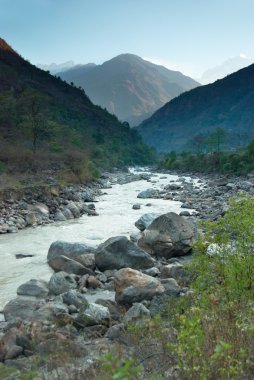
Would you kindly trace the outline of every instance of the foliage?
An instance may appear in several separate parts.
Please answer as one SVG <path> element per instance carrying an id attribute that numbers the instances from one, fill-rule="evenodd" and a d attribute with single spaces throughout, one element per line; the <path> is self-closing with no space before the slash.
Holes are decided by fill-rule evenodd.
<path id="1" fill-rule="evenodd" d="M 73 176 L 76 182 L 99 176 L 99 168 L 107 168 L 115 166 L 152 163 L 155 157 L 154 151 L 142 143 L 141 137 L 126 123 L 121 123 L 116 117 L 100 107 L 93 105 L 82 89 L 71 86 L 28 63 L 19 56 L 0 50 L 0 160 L 1 164 L 0 171 L 5 170 L 15 174 L 30 171 L 38 171 L 55 167 L 61 172 L 67 172 L 70 180 Z M 74 157 L 75 165 L 73 165 L 72 160 L 66 161 L 67 156 Z M 48 155 L 43 167 L 40 159 Z M 75 154 L 80 157 L 80 163 L 76 163 Z"/>
<path id="2" fill-rule="evenodd" d="M 248 142 L 254 138 L 253 120 L 254 118 L 254 94 L 253 81 L 254 66 L 253 64 L 226 77 L 221 80 L 205 86 L 200 86 L 190 91 L 184 93 L 167 103 L 150 117 L 143 122 L 138 128 L 145 142 L 155 147 L 161 152 L 168 152 L 172 150 L 180 151 L 186 148 L 191 138 L 196 134 L 206 135 L 215 132 L 217 128 L 222 128 L 227 131 L 227 140 L 223 144 L 225 149 L 238 149 L 245 146 Z M 219 149 L 222 150 L 222 140 L 221 143 Z"/>
<path id="3" fill-rule="evenodd" d="M 196 243 L 194 256 L 190 269 L 192 276 L 192 291 L 184 297 L 169 299 L 169 303 L 165 304 L 163 313 L 150 321 L 141 329 L 137 326 L 131 326 L 128 331 L 132 338 L 132 342 L 136 349 L 135 356 L 137 364 L 142 363 L 145 369 L 146 376 L 156 374 L 157 378 L 163 378 L 166 372 L 171 374 L 170 378 L 184 380 L 195 379 L 206 380 L 247 379 L 253 377 L 254 367 L 253 340 L 254 336 L 254 258 L 253 250 L 254 244 L 253 231 L 254 227 L 254 198 L 240 196 L 230 201 L 230 207 L 224 217 L 215 222 L 206 222 L 202 223 L 203 233 Z"/>
<path id="4" fill-rule="evenodd" d="M 221 152 L 220 143 L 217 147 L 216 151 L 208 153 L 200 153 L 184 152 L 178 155 L 173 151 L 165 155 L 161 160 L 159 164 L 160 168 L 165 168 L 173 170 L 193 171 L 202 172 L 218 172 L 226 174 L 246 175 L 248 173 L 254 170 L 254 140 L 249 143 L 247 148 L 232 152 Z"/>
<path id="5" fill-rule="evenodd" d="M 254 222 L 253 214 L 254 206 L 254 198 L 239 197 L 230 201 L 230 208 L 224 217 L 216 222 L 206 222 L 203 226 L 205 235 L 197 241 L 197 252 L 194 259 L 193 269 L 194 279 L 193 288 L 195 292 L 193 304 L 179 319 L 177 342 L 175 346 L 179 359 L 178 364 L 183 378 L 218 379 L 237 379 L 247 377 L 254 369 L 253 345 L 254 333 L 254 263 L 253 246 L 254 240 L 253 236 Z"/>
<path id="6" fill-rule="evenodd" d="M 135 380 L 142 379 L 139 377 L 140 369 L 135 366 L 135 361 L 131 358 L 124 358 L 118 353 L 114 352 L 110 352 L 109 354 L 101 358 L 102 363 L 102 367 L 104 379 L 115 380 Z"/>

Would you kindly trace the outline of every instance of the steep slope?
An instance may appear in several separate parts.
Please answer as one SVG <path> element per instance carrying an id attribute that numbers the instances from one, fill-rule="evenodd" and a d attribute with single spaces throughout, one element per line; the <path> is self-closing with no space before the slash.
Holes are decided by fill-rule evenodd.
<path id="1" fill-rule="evenodd" d="M 78 86 L 82 86 L 85 90 L 91 100 L 95 103 L 105 108 L 110 112 L 115 114 L 120 120 L 129 122 L 131 126 L 138 124 L 171 99 L 183 92 L 198 86 L 199 83 L 179 72 L 169 70 L 164 67 L 153 64 L 133 54 L 122 54 L 91 69 L 87 70 L 87 66 L 74 68 L 58 74 L 68 82 L 73 82 Z"/>
<path id="2" fill-rule="evenodd" d="M 71 86 L 32 65 L 15 52 L 5 41 L 0 40 L 0 173 L 3 168 L 10 170 L 30 170 L 37 163 L 40 167 L 53 166 L 60 166 L 64 163 L 81 177 L 82 172 L 95 163 L 106 166 L 148 161 L 152 158 L 148 147 L 144 146 L 137 132 L 132 130 L 126 125 L 119 122 L 117 118 L 98 106 L 93 105 L 83 90 Z"/>
<path id="3" fill-rule="evenodd" d="M 209 85 L 202 86 L 182 94 L 168 103 L 140 125 L 138 129 L 142 136 L 145 142 L 163 152 L 174 150 L 182 150 L 191 148 L 191 141 L 194 136 L 201 133 L 205 135 L 210 135 L 217 127 L 224 128 L 227 132 L 227 137 L 228 147 L 233 147 L 243 145 L 252 138 L 254 138 L 254 64 Z"/>

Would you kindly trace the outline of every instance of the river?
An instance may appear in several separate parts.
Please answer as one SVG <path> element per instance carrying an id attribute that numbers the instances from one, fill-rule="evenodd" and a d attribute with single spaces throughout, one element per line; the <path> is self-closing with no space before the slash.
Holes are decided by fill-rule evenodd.
<path id="1" fill-rule="evenodd" d="M 64 222 L 59 222 L 45 226 L 25 229 L 16 234 L 8 234 L 0 236 L 0 253 L 1 257 L 0 266 L 0 311 L 8 301 L 16 296 L 16 290 L 19 285 L 33 278 L 49 280 L 52 271 L 47 264 L 46 258 L 49 247 L 51 243 L 57 240 L 62 240 L 70 242 L 81 242 L 96 246 L 110 237 L 120 235 L 124 235 L 129 236 L 133 231 L 137 230 L 133 223 L 142 215 L 149 212 L 164 213 L 173 211 L 178 213 L 180 210 L 181 203 L 176 201 L 157 199 L 137 199 L 137 194 L 141 191 L 151 187 L 160 189 L 171 180 L 177 180 L 178 176 L 161 174 L 156 173 L 152 181 L 157 183 L 149 183 L 145 180 L 137 181 L 122 185 L 117 184 L 105 190 L 105 194 L 99 197 L 95 207 L 100 216 L 89 216 L 85 215 L 80 218 Z M 16 259 L 15 254 L 18 253 L 32 254 L 35 256 L 22 259 Z M 133 203 L 141 203 L 141 209 L 137 210 L 132 209 Z M 185 177 L 187 182 L 192 181 L 189 177 Z M 146 206 L 147 203 L 152 203 L 150 207 Z"/>

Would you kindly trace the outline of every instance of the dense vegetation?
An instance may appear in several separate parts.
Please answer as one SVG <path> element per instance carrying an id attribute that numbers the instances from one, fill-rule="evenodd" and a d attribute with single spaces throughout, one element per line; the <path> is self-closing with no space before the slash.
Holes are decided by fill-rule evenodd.
<path id="1" fill-rule="evenodd" d="M 83 88 L 94 103 L 106 108 L 110 112 L 114 113 L 121 120 L 126 120 L 132 126 L 137 125 L 145 119 L 171 99 L 183 92 L 198 86 L 199 83 L 179 72 L 166 69 L 165 67 L 153 64 L 133 54 L 122 54 L 100 65 L 80 65 L 60 73 L 61 78 L 67 81 Z"/>
<path id="2" fill-rule="evenodd" d="M 163 307 L 163 311 L 152 320 L 142 325 L 133 325 L 129 327 L 129 338 L 135 346 L 135 359 L 129 359 L 120 361 L 118 355 L 105 358 L 103 379 L 147 379 L 154 380 L 167 378 L 183 380 L 217 380 L 252 379 L 254 372 L 253 340 L 254 336 L 254 261 L 253 248 L 254 238 L 253 234 L 254 226 L 253 212 L 254 208 L 254 198 L 240 197 L 231 200 L 230 208 L 224 217 L 216 222 L 206 222 L 202 224 L 203 232 L 196 244 L 192 262 L 187 269 L 191 275 L 191 291 L 187 296 L 169 300 Z M 165 377 L 166 372 L 171 377 Z"/>
<path id="3" fill-rule="evenodd" d="M 194 135 L 202 134 L 206 136 L 214 132 L 216 128 L 224 128 L 228 133 L 227 149 L 234 148 L 239 148 L 247 144 L 250 140 L 254 138 L 254 127 L 253 123 L 254 115 L 254 63 L 248 67 L 241 70 L 211 84 L 199 87 L 189 91 L 172 100 L 156 112 L 153 116 L 142 123 L 138 128 L 146 143 L 157 148 L 160 152 L 168 152 L 171 150 L 182 151 L 190 148 L 189 143 L 191 139 Z"/>
<path id="4" fill-rule="evenodd" d="M 84 180 L 97 174 L 97 167 L 109 167 L 130 164 L 147 164 L 152 161 L 154 154 L 152 150 L 143 144 L 141 139 L 137 132 L 130 129 L 128 123 L 120 123 L 117 118 L 98 106 L 93 105 L 83 90 L 73 87 L 30 64 L 13 51 L 5 42 L 1 40 L 0 51 L 0 172 L 29 172 L 47 168 L 58 169 L 66 173 L 70 180 Z"/>
<path id="5" fill-rule="evenodd" d="M 222 140 L 224 135 L 223 130 L 217 130 L 213 135 L 213 142 L 217 148 L 211 150 L 209 153 L 205 153 L 200 150 L 200 145 L 196 152 L 183 152 L 177 154 L 174 150 L 164 156 L 161 160 L 159 164 L 160 167 L 172 170 L 191 171 L 206 173 L 212 173 L 212 172 L 237 175 L 245 175 L 250 172 L 254 171 L 254 140 L 251 141 L 246 148 L 241 149 L 231 152 L 224 152 L 220 150 L 220 145 L 218 142 L 219 133 Z"/>

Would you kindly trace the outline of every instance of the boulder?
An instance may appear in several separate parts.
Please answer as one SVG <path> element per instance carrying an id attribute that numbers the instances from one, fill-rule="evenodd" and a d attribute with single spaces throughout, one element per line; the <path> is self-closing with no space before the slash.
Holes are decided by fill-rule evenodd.
<path id="1" fill-rule="evenodd" d="M 72 289 L 67 292 L 62 294 L 62 298 L 64 303 L 68 305 L 73 305 L 78 309 L 82 306 L 86 305 L 87 307 L 88 305 L 88 301 L 87 301 L 85 296 L 78 291 Z"/>
<path id="2" fill-rule="evenodd" d="M 132 209 L 137 210 L 139 210 L 141 207 L 142 206 L 138 203 L 134 204 L 132 207 Z"/>
<path id="3" fill-rule="evenodd" d="M 26 216 L 26 224 L 29 226 L 33 226 L 37 224 L 41 224 L 42 220 L 42 218 L 39 214 L 35 213 L 37 212 L 29 211 Z"/>
<path id="4" fill-rule="evenodd" d="M 43 305 L 37 310 L 36 309 L 32 315 L 31 319 L 35 321 L 39 321 L 52 320 L 53 317 L 57 317 L 60 315 L 68 314 L 68 308 L 65 304 L 60 301 L 62 300 L 55 300 L 52 302 L 48 302 Z"/>
<path id="5" fill-rule="evenodd" d="M 140 302 L 144 300 L 150 300 L 156 295 L 162 294 L 165 290 L 163 286 L 159 280 L 152 277 L 144 274 L 136 270 L 129 268 L 124 268 L 115 273 L 115 288 L 116 292 L 115 297 L 117 303 L 131 304 L 135 302 Z"/>
<path id="6" fill-rule="evenodd" d="M 182 216 L 188 216 L 186 217 L 191 216 L 190 212 L 186 210 L 182 211 L 181 211 L 179 215 Z"/>
<path id="7" fill-rule="evenodd" d="M 11 327 L 6 333 L 1 336 L 0 337 L 0 362 L 4 362 L 6 360 L 13 359 L 20 355 L 23 351 L 23 348 L 17 345 L 16 337 L 18 332 L 16 327 Z"/>
<path id="8" fill-rule="evenodd" d="M 94 268 L 94 263 L 91 256 L 85 260 L 85 255 L 90 253 L 94 251 L 94 249 L 84 244 L 80 243 L 71 243 L 63 241 L 57 241 L 52 243 L 49 249 L 47 257 L 47 261 L 50 266 L 56 271 L 65 271 L 69 273 L 81 274 L 76 272 L 78 271 L 71 272 L 70 268 L 71 264 L 75 265 L 68 260 L 70 259 L 78 263 L 76 265 L 80 268 L 85 267 L 85 262 L 90 263 L 89 265 Z"/>
<path id="9" fill-rule="evenodd" d="M 48 294 L 49 290 L 47 286 L 47 281 L 32 279 L 27 282 L 19 286 L 17 290 L 17 294 L 20 295 L 27 296 L 31 296 L 45 298 Z"/>
<path id="10" fill-rule="evenodd" d="M 85 254 L 78 256 L 79 257 L 74 259 L 76 260 L 84 266 L 89 269 L 94 270 L 96 266 L 95 259 L 95 254 L 93 253 L 85 253 Z"/>
<path id="11" fill-rule="evenodd" d="M 118 269 L 126 267 L 129 267 L 137 269 L 145 269 L 154 266 L 154 261 L 152 257 L 134 244 L 133 242 L 129 240 L 124 236 L 116 236 L 118 237 L 113 237 L 107 240 L 98 247 L 95 253 L 95 261 L 98 268 L 102 271 L 112 269 Z"/>
<path id="12" fill-rule="evenodd" d="M 130 233 L 130 240 L 135 243 L 142 237 L 141 232 L 142 231 L 139 231 L 135 230 L 135 231 Z"/>
<path id="13" fill-rule="evenodd" d="M 172 183 L 170 184 L 169 184 L 165 186 L 164 185 L 164 190 L 170 191 L 174 191 L 182 189 L 182 188 L 181 184 L 176 183 Z"/>
<path id="14" fill-rule="evenodd" d="M 143 273 L 153 277 L 159 276 L 160 275 L 160 271 L 157 267 L 153 267 L 148 269 L 147 269 L 143 271 Z"/>
<path id="15" fill-rule="evenodd" d="M 44 216 L 49 216 L 49 209 L 46 204 L 41 203 L 37 203 L 31 206 L 29 206 L 30 209 L 35 212 Z"/>
<path id="16" fill-rule="evenodd" d="M 108 325 L 109 323 L 110 318 L 110 314 L 108 308 L 104 306 L 94 303 L 90 303 L 87 308 L 85 305 L 81 310 L 80 310 L 76 319 L 76 321 L 79 325 L 84 326 L 89 326 L 105 324 Z"/>
<path id="17" fill-rule="evenodd" d="M 161 215 L 157 213 L 145 213 L 147 214 L 143 214 L 135 223 L 135 225 L 140 231 L 144 231 L 153 221 L 155 219 Z"/>
<path id="18" fill-rule="evenodd" d="M 62 213 L 66 219 L 66 220 L 73 219 L 74 217 L 72 213 L 69 208 L 65 207 L 62 211 Z"/>
<path id="19" fill-rule="evenodd" d="M 178 281 L 180 281 L 185 284 L 189 282 L 190 278 L 190 272 L 187 271 L 181 263 L 177 262 L 175 262 L 161 267 L 161 274 L 162 278 L 170 278 L 175 279 Z"/>
<path id="20" fill-rule="evenodd" d="M 55 271 L 64 271 L 67 273 L 80 275 L 89 274 L 93 274 L 92 270 L 83 266 L 82 264 L 75 260 L 73 260 L 65 256 L 62 255 L 54 259 L 54 267 Z"/>
<path id="21" fill-rule="evenodd" d="M 57 211 L 54 216 L 54 220 L 57 221 L 66 221 L 66 217 L 64 215 L 61 211 Z"/>
<path id="22" fill-rule="evenodd" d="M 150 311 L 141 303 L 134 303 L 132 307 L 128 310 L 124 316 L 123 320 L 124 324 L 134 323 L 141 322 L 147 320 L 151 318 Z"/>
<path id="23" fill-rule="evenodd" d="M 38 309 L 43 303 L 38 301 L 38 300 L 33 299 L 19 296 L 12 300 L 7 303 L 4 308 L 3 313 L 6 321 L 15 320 L 16 318 L 20 318 L 25 321 L 31 319 L 32 316 L 36 309 Z"/>
<path id="24" fill-rule="evenodd" d="M 179 256 L 187 254 L 191 250 L 194 236 L 194 231 L 192 226 L 187 220 L 173 212 L 169 212 L 171 213 L 164 214 L 155 219 L 150 225 L 143 233 L 143 236 L 138 241 L 138 245 L 145 250 L 150 253 L 167 259 L 174 256 Z"/>
<path id="25" fill-rule="evenodd" d="M 71 212 L 75 219 L 76 218 L 80 217 L 80 211 L 78 207 L 74 202 L 70 202 L 67 206 L 67 207 Z"/>
<path id="26" fill-rule="evenodd" d="M 66 292 L 70 290 L 71 289 L 76 289 L 77 287 L 76 281 L 75 281 L 71 275 L 65 272 L 61 271 L 56 273 L 51 276 L 48 287 L 50 292 L 53 294 L 58 295 Z"/>
<path id="27" fill-rule="evenodd" d="M 87 280 L 87 284 L 88 288 L 92 288 L 95 289 L 101 286 L 103 284 L 94 276 L 89 276 Z"/>
<path id="28" fill-rule="evenodd" d="M 121 337 L 124 333 L 125 331 L 125 327 L 123 323 L 119 323 L 119 324 L 114 325 L 110 327 L 105 335 L 105 337 L 111 340 L 116 340 Z"/>
<path id="29" fill-rule="evenodd" d="M 137 197 L 142 199 L 151 198 L 156 198 L 158 194 L 158 191 L 152 188 L 149 188 L 149 189 L 142 191 L 137 195 Z"/>
<path id="30" fill-rule="evenodd" d="M 181 289 L 177 282 L 174 278 L 167 278 L 165 279 L 161 279 L 161 282 L 165 288 L 165 294 L 173 296 L 178 296 L 180 293 Z"/>

